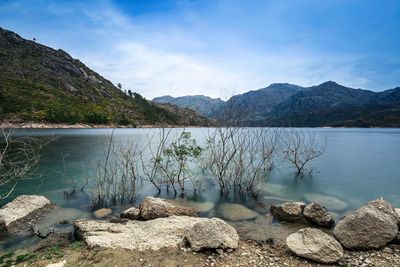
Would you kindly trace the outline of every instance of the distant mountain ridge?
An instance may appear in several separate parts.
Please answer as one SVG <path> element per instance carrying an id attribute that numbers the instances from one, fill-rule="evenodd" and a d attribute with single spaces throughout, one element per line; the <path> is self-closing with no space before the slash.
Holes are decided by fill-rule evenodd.
<path id="1" fill-rule="evenodd" d="M 113 124 L 126 125 L 161 124 L 188 125 L 208 125 L 208 120 L 192 111 L 185 109 L 166 109 L 148 101 L 138 94 L 127 95 L 115 86 L 111 82 L 89 68 L 77 59 L 72 58 L 69 54 L 60 49 L 56 50 L 32 41 L 24 39 L 14 32 L 0 28 L 0 120 L 5 120 L 18 122 L 31 121 L 62 123 L 69 123 Z"/>
<path id="2" fill-rule="evenodd" d="M 166 96 L 156 97 L 151 101 L 158 103 L 166 103 L 173 104 L 178 106 L 192 109 L 206 116 L 210 116 L 218 110 L 225 102 L 219 98 L 213 98 L 206 96 L 201 95 L 197 95 L 178 97 L 174 97 L 167 95 Z"/>
<path id="3" fill-rule="evenodd" d="M 236 124 L 244 126 L 303 126 L 316 127 L 320 126 L 355 127 L 400 127 L 400 87 L 380 92 L 352 88 L 343 86 L 332 81 L 328 81 L 316 86 L 305 87 L 284 83 L 276 83 L 264 88 L 233 96 L 227 101 L 219 105 L 217 112 L 212 112 L 207 116 L 225 121 L 227 117 L 234 118 Z M 195 104 L 192 108 L 196 110 Z"/>

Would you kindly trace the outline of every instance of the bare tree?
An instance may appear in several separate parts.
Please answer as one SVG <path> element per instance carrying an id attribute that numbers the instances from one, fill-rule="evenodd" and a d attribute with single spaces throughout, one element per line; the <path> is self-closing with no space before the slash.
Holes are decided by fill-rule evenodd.
<path id="1" fill-rule="evenodd" d="M 283 159 L 288 162 L 295 167 L 297 175 L 304 174 L 305 171 L 312 172 L 312 167 L 308 165 L 310 165 L 311 161 L 319 157 L 324 153 L 326 146 L 326 139 L 318 138 L 313 130 L 301 129 L 290 128 L 288 129 L 283 129 L 280 134 L 280 141 L 282 152 Z"/>
<path id="2" fill-rule="evenodd" d="M 20 180 L 31 174 L 39 162 L 41 157 L 40 153 L 42 149 L 52 139 L 41 139 L 23 136 L 18 136 L 16 132 L 12 130 L 8 130 L 1 128 L 0 131 L 0 189 L 5 190 L 1 196 L 0 194 L 0 199 L 5 199 L 12 193 Z"/>

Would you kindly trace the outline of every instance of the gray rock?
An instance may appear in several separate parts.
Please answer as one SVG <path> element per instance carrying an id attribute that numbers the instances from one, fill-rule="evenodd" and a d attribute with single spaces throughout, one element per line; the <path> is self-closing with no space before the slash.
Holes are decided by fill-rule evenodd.
<path id="1" fill-rule="evenodd" d="M 347 203 L 333 196 L 311 193 L 307 193 L 305 194 L 304 195 L 305 199 L 310 202 L 317 202 L 328 209 L 329 210 L 340 211 L 344 210 L 348 207 Z"/>
<path id="2" fill-rule="evenodd" d="M 334 221 L 332 217 L 325 208 L 320 205 L 320 204 L 314 202 L 309 204 L 304 208 L 303 213 L 305 217 L 314 223 L 321 226 L 325 227 L 329 227 L 333 226 L 334 222 Z"/>
<path id="3" fill-rule="evenodd" d="M 23 222 L 29 221 L 32 218 L 42 214 L 49 209 L 55 207 L 47 198 L 43 196 L 31 195 L 20 195 L 12 201 L 5 205 L 0 209 L 0 230 L 14 231 L 20 231 L 19 226 L 26 223 Z"/>
<path id="4" fill-rule="evenodd" d="M 368 249 L 379 248 L 384 246 L 395 238 L 398 233 L 398 217 L 393 207 L 382 198 L 369 202 L 354 212 L 348 215 L 338 223 L 334 229 L 334 235 L 343 246 L 350 249 Z"/>
<path id="5" fill-rule="evenodd" d="M 197 223 L 190 229 L 189 229 L 186 235 L 186 238 L 194 251 L 199 251 L 203 249 L 236 249 L 239 241 L 239 237 L 235 229 L 220 219 L 216 218 L 205 220 Z"/>
<path id="6" fill-rule="evenodd" d="M 176 202 L 159 198 L 150 197 L 146 197 L 139 207 L 140 211 L 140 217 L 145 220 L 151 220 L 151 219 L 167 217 L 175 215 L 180 216 L 178 215 L 191 216 L 197 216 L 198 212 L 193 208 L 183 206 Z"/>
<path id="7" fill-rule="evenodd" d="M 98 219 L 101 219 L 106 218 L 112 214 L 112 210 L 109 208 L 101 208 L 103 209 L 99 209 L 93 212 L 93 216 Z"/>
<path id="8" fill-rule="evenodd" d="M 91 220 L 79 220 L 74 222 L 75 234 L 76 238 L 84 241 L 90 247 L 124 248 L 130 250 L 137 250 L 141 251 L 150 250 L 159 250 L 165 248 L 178 249 L 186 245 L 186 233 L 197 223 L 207 221 L 211 221 L 211 219 L 185 216 L 171 216 L 166 218 L 159 218 L 147 221 L 129 220 L 126 224 L 112 223 L 107 221 Z"/>
<path id="9" fill-rule="evenodd" d="M 306 218 L 304 217 L 303 212 L 305 205 L 303 202 L 286 202 L 280 205 L 272 205 L 270 209 L 271 214 L 279 220 L 281 221 L 292 222 L 298 222 L 303 223 L 307 222 Z"/>
<path id="10" fill-rule="evenodd" d="M 286 240 L 286 243 L 288 247 L 292 252 L 301 257 L 323 263 L 334 263 L 340 260 L 343 256 L 343 249 L 339 242 L 329 235 L 325 233 L 320 230 L 312 228 L 304 228 L 288 236 Z"/>
<path id="11" fill-rule="evenodd" d="M 122 218 L 130 219 L 131 220 L 135 220 L 139 219 L 140 215 L 140 211 L 139 209 L 135 207 L 131 207 L 123 212 L 120 216 Z"/>
<path id="12" fill-rule="evenodd" d="M 229 220 L 230 221 L 235 221 L 250 220 L 255 218 L 260 215 L 257 212 L 253 211 L 246 207 L 242 205 L 238 204 L 224 203 L 219 206 L 218 209 L 219 214 L 225 219 Z"/>

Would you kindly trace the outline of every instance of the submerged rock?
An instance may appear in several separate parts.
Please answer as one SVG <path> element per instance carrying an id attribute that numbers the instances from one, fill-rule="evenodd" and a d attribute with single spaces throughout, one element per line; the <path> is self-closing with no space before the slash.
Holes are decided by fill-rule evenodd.
<path id="1" fill-rule="evenodd" d="M 334 221 L 332 217 L 325 208 L 320 205 L 320 204 L 314 202 L 309 204 L 304 208 L 303 213 L 305 217 L 314 223 L 321 226 L 325 227 L 329 227 L 333 226 L 334 222 Z"/>
<path id="2" fill-rule="evenodd" d="M 235 229 L 220 219 L 216 218 L 206 220 L 196 223 L 192 228 L 187 231 L 186 238 L 189 243 L 194 251 L 199 251 L 203 249 L 236 249 L 239 241 L 239 237 Z"/>
<path id="3" fill-rule="evenodd" d="M 87 220 L 79 220 L 74 223 L 75 229 L 75 234 L 77 238 L 82 240 L 90 247 L 124 248 L 124 249 L 144 251 L 145 250 L 157 250 L 165 248 L 178 248 L 185 245 L 187 234 L 196 224 L 201 223 L 198 227 L 208 226 L 211 232 L 216 233 L 218 229 L 225 233 L 231 233 L 228 227 L 220 224 L 218 220 L 212 219 L 183 216 L 169 216 L 171 217 L 161 218 L 145 221 L 130 220 L 125 224 L 118 224 L 105 221 Z M 220 235 L 223 240 L 223 244 L 229 245 L 233 245 L 228 237 Z"/>
<path id="4" fill-rule="evenodd" d="M 317 202 L 329 210 L 341 211 L 345 210 L 348 206 L 349 205 L 345 202 L 335 197 L 331 196 L 322 195 L 313 193 L 307 193 L 304 195 L 306 200 L 310 202 Z"/>
<path id="5" fill-rule="evenodd" d="M 339 242 L 329 235 L 325 233 L 320 230 L 312 228 L 304 228 L 288 236 L 286 243 L 288 247 L 292 252 L 301 257 L 313 260 L 318 262 L 325 263 L 334 263 L 340 260 L 343 256 L 343 249 Z"/>
<path id="6" fill-rule="evenodd" d="M 197 216 L 198 212 L 193 208 L 184 206 L 176 202 L 163 199 L 159 198 L 150 197 L 146 197 L 139 207 L 140 211 L 140 218 L 147 220 L 151 220 L 156 218 L 160 218 L 167 217 L 175 215 L 193 216 Z"/>
<path id="7" fill-rule="evenodd" d="M 93 216 L 98 219 L 102 219 L 107 217 L 111 215 L 112 214 L 112 210 L 109 208 L 101 208 L 103 209 L 99 209 L 93 212 Z"/>
<path id="8" fill-rule="evenodd" d="M 224 203 L 225 204 L 221 204 L 218 208 L 218 211 L 223 218 L 228 220 L 231 221 L 235 221 L 250 220 L 255 218 L 260 215 L 257 212 L 253 211 L 246 207 L 242 205 L 238 204 Z"/>
<path id="9" fill-rule="evenodd" d="M 349 249 L 368 249 L 379 248 L 384 246 L 395 238 L 398 233 L 398 216 L 392 206 L 382 198 L 369 202 L 354 212 L 348 215 L 338 223 L 334 229 L 334 235 L 343 246 Z"/>
<path id="10" fill-rule="evenodd" d="M 179 200 L 174 200 L 174 202 L 176 202 L 182 205 L 182 206 L 186 206 L 194 209 L 198 212 L 202 213 L 206 213 L 211 211 L 215 206 L 215 204 L 214 203 L 210 201 L 200 202 L 195 201 Z"/>
<path id="11" fill-rule="evenodd" d="M 129 219 L 131 220 L 135 220 L 139 219 L 140 215 L 140 211 L 139 209 L 135 207 L 132 207 L 126 210 L 122 213 L 121 213 L 120 217 L 123 218 Z"/>
<path id="12" fill-rule="evenodd" d="M 270 209 L 271 214 L 279 220 L 281 221 L 292 222 L 306 223 L 307 221 L 303 214 L 303 211 L 306 205 L 302 202 L 286 202 L 280 205 L 272 205 Z"/>
<path id="13" fill-rule="evenodd" d="M 25 223 L 34 218 L 42 214 L 55 206 L 47 198 L 43 196 L 31 195 L 20 195 L 9 203 L 3 206 L 0 210 L 0 230 L 4 230 L 16 232 L 23 230 L 27 227 Z"/>

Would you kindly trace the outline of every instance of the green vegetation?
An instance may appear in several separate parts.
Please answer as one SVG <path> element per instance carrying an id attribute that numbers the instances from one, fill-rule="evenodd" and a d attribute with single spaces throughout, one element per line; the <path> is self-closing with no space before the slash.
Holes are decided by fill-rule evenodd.
<path id="1" fill-rule="evenodd" d="M 56 258 L 60 258 L 64 256 L 64 253 L 62 247 L 58 245 L 48 247 L 44 250 L 26 253 L 16 255 L 12 252 L 0 256 L 0 267 L 9 267 L 20 263 L 27 262 L 31 262 L 37 259 L 43 259 L 48 260 Z M 74 242 L 69 245 L 70 248 L 75 249 L 79 248 L 83 246 L 83 242 Z"/>

